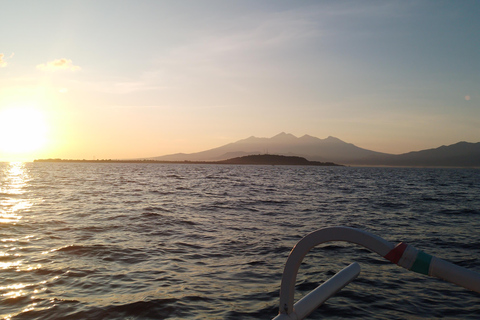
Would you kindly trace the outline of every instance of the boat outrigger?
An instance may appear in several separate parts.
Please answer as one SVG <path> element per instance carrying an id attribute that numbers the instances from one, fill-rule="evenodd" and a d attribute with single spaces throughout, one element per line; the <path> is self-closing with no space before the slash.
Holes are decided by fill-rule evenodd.
<path id="1" fill-rule="evenodd" d="M 344 241 L 360 245 L 380 255 L 391 262 L 411 271 L 439 278 L 476 292 L 480 293 L 480 274 L 427 254 L 403 242 L 395 245 L 375 235 L 358 229 L 347 227 L 329 227 L 312 232 L 299 241 L 291 251 L 285 265 L 281 283 L 279 313 L 273 320 L 300 320 L 306 317 L 329 298 L 356 278 L 360 272 L 360 265 L 354 262 L 294 304 L 294 292 L 297 273 L 305 255 L 314 247 L 323 243 L 334 241 Z"/>

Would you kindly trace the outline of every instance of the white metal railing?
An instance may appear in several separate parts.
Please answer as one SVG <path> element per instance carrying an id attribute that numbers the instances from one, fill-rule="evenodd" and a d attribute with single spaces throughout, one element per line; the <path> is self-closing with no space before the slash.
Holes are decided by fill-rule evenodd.
<path id="1" fill-rule="evenodd" d="M 342 241 L 358 244 L 380 255 L 390 261 L 409 270 L 439 278 L 480 293 L 480 274 L 455 265 L 427 254 L 409 245 L 402 243 L 395 245 L 375 235 L 358 229 L 346 227 L 329 227 L 312 232 L 299 241 L 292 250 L 285 265 L 281 283 L 279 313 L 273 320 L 300 320 L 305 318 L 325 301 L 357 277 L 360 272 L 360 267 L 357 263 L 353 263 L 338 273 L 333 277 L 312 291 L 294 305 L 294 293 L 297 274 L 304 257 L 314 247 L 325 242 Z"/>

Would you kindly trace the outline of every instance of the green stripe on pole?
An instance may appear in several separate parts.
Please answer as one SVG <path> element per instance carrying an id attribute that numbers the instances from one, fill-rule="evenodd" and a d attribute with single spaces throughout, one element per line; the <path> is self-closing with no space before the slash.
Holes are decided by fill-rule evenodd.
<path id="1" fill-rule="evenodd" d="M 429 269 L 432 258 L 432 256 L 423 252 L 424 251 L 419 251 L 418 253 L 415 261 L 410 269 L 412 271 L 423 274 L 428 275 L 429 273 Z"/>

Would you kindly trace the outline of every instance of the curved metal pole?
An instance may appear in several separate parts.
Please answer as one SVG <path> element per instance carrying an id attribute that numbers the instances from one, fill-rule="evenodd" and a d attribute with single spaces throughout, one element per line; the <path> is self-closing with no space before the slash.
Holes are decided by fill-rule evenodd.
<path id="1" fill-rule="evenodd" d="M 298 270 L 306 254 L 314 247 L 320 244 L 331 241 L 345 241 L 361 245 L 383 256 L 395 247 L 393 244 L 379 237 L 358 229 L 346 227 L 328 227 L 311 233 L 299 241 L 292 250 L 288 258 L 285 266 L 281 284 L 280 295 L 280 313 L 290 314 L 293 310 L 294 294 L 295 284 Z"/>
<path id="2" fill-rule="evenodd" d="M 280 295 L 280 303 L 279 310 L 280 314 L 290 315 L 294 312 L 293 307 L 295 283 L 298 271 L 302 261 L 306 254 L 314 247 L 320 244 L 331 241 L 344 241 L 361 245 L 385 258 L 390 261 L 402 267 L 415 272 L 436 277 L 453 283 L 468 289 L 480 293 L 480 274 L 450 263 L 427 254 L 403 242 L 395 246 L 395 245 L 379 237 L 364 231 L 358 229 L 346 227 L 328 227 L 311 233 L 299 241 L 290 253 L 285 266 L 281 284 Z"/>
<path id="3" fill-rule="evenodd" d="M 354 262 L 333 276 L 294 304 L 293 311 L 289 314 L 279 314 L 272 320 L 296 320 L 303 319 L 309 315 L 327 300 L 356 278 L 359 274 L 361 270 L 359 263 Z"/>

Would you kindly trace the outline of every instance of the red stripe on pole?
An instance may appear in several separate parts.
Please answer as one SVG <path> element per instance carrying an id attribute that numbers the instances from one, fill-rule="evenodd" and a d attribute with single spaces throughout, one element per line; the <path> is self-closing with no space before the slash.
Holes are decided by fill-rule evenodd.
<path id="1" fill-rule="evenodd" d="M 399 261 L 408 245 L 406 243 L 402 242 L 398 244 L 383 257 L 395 264 L 398 264 Z"/>

